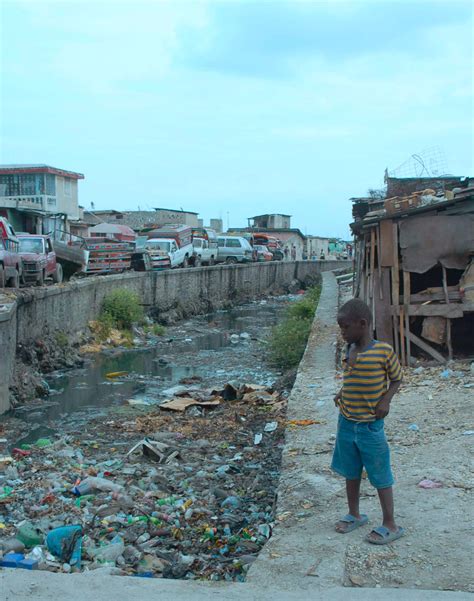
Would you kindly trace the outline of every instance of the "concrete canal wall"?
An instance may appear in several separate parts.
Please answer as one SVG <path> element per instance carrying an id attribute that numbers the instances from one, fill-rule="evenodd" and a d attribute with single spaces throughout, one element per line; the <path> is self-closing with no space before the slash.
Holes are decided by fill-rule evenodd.
<path id="1" fill-rule="evenodd" d="M 231 303 L 245 302 L 261 295 L 269 294 L 289 284 L 295 279 L 302 281 L 307 277 L 345 266 L 345 261 L 301 261 L 185 269 L 146 273 L 142 272 L 130 272 L 113 276 L 85 278 L 62 285 L 21 291 L 15 300 L 12 296 L 0 298 L 0 414 L 10 407 L 9 390 L 13 372 L 17 344 L 27 345 L 51 332 L 60 331 L 72 339 L 87 328 L 88 322 L 98 316 L 104 296 L 118 287 L 134 291 L 139 295 L 147 309 L 157 314 L 163 313 L 174 315 L 178 318 L 206 312 L 224 307 Z"/>

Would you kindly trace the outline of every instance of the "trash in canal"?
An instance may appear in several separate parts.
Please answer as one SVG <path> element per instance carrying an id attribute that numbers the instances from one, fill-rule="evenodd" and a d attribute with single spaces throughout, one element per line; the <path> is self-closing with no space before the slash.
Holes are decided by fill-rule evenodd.
<path id="1" fill-rule="evenodd" d="M 8 481 L 15 481 L 19 484 L 6 490 L 1 502 L 5 517 L 0 536 L 0 548 L 4 554 L 18 552 L 23 556 L 10 558 L 16 568 L 26 559 L 29 568 L 67 573 L 109 566 L 123 574 L 152 577 L 244 581 L 246 572 L 271 534 L 275 518 L 274 511 L 282 447 L 274 433 L 285 424 L 286 399 L 270 388 L 234 382 L 224 390 L 233 390 L 233 400 L 227 400 L 204 388 L 193 393 L 196 398 L 176 397 L 172 400 L 188 404 L 177 411 L 165 411 L 158 405 L 145 414 L 122 416 L 119 412 L 89 420 L 86 430 L 68 435 L 50 435 L 49 445 L 35 445 L 31 455 L 16 453 L 6 468 Z M 195 407 L 186 403 L 191 400 L 201 405 L 199 414 L 194 414 Z"/>
<path id="2" fill-rule="evenodd" d="M 113 379 L 126 376 L 128 375 L 128 372 L 124 371 L 119 371 L 115 372 L 110 372 L 106 374 L 106 378 L 111 379 Z"/>

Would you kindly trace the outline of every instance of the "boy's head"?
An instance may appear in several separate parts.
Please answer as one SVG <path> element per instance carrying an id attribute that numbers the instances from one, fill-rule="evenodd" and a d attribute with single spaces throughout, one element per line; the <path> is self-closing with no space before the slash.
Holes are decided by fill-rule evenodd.
<path id="1" fill-rule="evenodd" d="M 338 313 L 337 320 L 343 337 L 346 342 L 350 344 L 360 342 L 371 330 L 372 317 L 370 309 L 366 303 L 359 299 L 351 299 L 342 306 Z"/>

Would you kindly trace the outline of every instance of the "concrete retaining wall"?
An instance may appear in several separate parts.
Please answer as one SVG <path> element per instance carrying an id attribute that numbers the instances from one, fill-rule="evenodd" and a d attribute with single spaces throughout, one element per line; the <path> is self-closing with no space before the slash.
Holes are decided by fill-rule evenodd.
<path id="1" fill-rule="evenodd" d="M 94 277 L 76 281 L 60 286 L 52 286 L 21 293 L 17 299 L 0 307 L 0 414 L 9 408 L 9 386 L 12 375 L 17 344 L 26 345 L 44 336 L 46 332 L 62 331 L 71 338 L 85 330 L 89 321 L 97 317 L 104 297 L 112 290 L 119 287 L 134 291 L 139 295 L 147 309 L 160 313 L 176 311 L 177 315 L 187 316 L 217 309 L 231 302 L 244 302 L 260 295 L 269 294 L 287 285 L 294 279 L 303 280 L 308 276 L 335 269 L 344 265 L 339 261 L 303 261 L 214 267 L 156 272 L 132 272 L 106 277 Z"/>

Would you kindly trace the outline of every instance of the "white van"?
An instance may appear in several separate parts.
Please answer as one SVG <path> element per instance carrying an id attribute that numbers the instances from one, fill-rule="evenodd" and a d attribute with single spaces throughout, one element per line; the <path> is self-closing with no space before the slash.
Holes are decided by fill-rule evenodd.
<path id="1" fill-rule="evenodd" d="M 253 259 L 253 250 L 248 240 L 242 237 L 230 236 L 219 236 L 217 241 L 218 245 L 217 262 L 224 262 L 228 264 L 251 262 Z"/>

